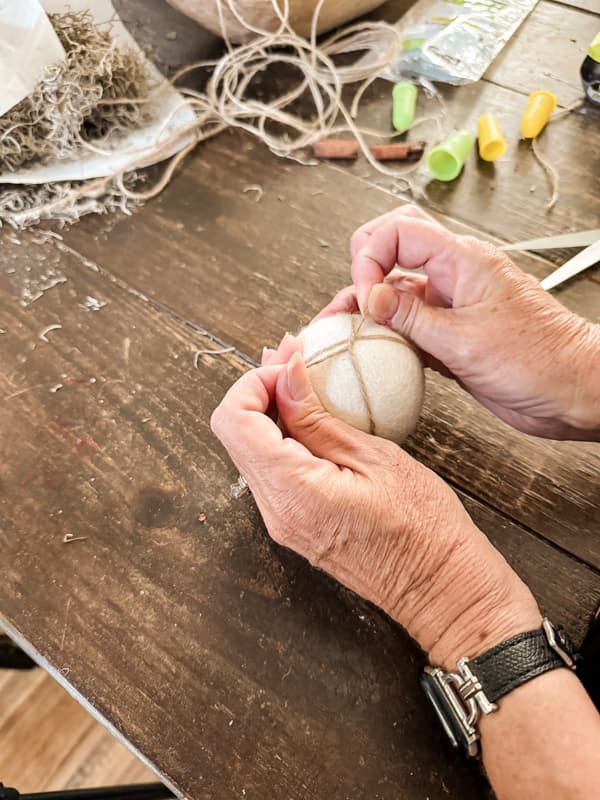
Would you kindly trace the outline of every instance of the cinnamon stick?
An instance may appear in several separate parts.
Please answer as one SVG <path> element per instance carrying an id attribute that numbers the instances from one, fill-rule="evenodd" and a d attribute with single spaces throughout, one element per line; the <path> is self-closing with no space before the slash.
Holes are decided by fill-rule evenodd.
<path id="1" fill-rule="evenodd" d="M 416 142 L 400 142 L 376 145 L 370 146 L 370 151 L 374 158 L 380 161 L 401 160 L 418 160 L 423 154 L 426 142 L 422 141 Z"/>
<path id="2" fill-rule="evenodd" d="M 395 142 L 370 146 L 370 151 L 374 158 L 380 161 L 389 161 L 418 160 L 423 154 L 426 144 L 423 140 L 414 142 Z M 340 160 L 345 159 L 355 159 L 359 151 L 359 143 L 354 139 L 343 139 L 327 138 L 313 144 L 313 153 L 317 158 L 334 159 Z"/>
<path id="3" fill-rule="evenodd" d="M 343 139 L 327 138 L 313 144 L 313 153 L 317 158 L 338 159 L 354 159 L 358 156 L 359 144 L 355 139 Z"/>

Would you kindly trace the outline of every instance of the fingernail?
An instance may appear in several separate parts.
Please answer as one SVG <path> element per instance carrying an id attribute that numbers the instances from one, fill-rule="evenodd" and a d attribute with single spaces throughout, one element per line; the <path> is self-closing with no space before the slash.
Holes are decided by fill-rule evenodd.
<path id="1" fill-rule="evenodd" d="M 365 315 L 365 308 L 366 304 L 361 292 L 357 292 L 357 303 L 360 313 L 364 318 Z"/>
<path id="2" fill-rule="evenodd" d="M 301 354 L 299 352 L 295 352 L 287 363 L 287 374 L 288 390 L 290 395 L 293 400 L 298 401 L 304 400 L 311 392 L 311 387 L 303 361 Z"/>
<path id="3" fill-rule="evenodd" d="M 389 320 L 393 318 L 398 310 L 399 302 L 399 297 L 395 290 L 389 285 L 381 284 L 374 287 L 369 298 L 369 311 L 374 318 L 378 320 Z"/>
<path id="4" fill-rule="evenodd" d="M 276 351 L 270 348 L 265 346 L 262 351 L 261 360 L 261 366 L 267 366 L 273 364 L 275 360 Z"/>

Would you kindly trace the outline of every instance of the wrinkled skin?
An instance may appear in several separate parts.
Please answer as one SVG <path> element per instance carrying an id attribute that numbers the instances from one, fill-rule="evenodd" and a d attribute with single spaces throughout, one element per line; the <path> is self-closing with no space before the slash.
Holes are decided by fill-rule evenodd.
<path id="1" fill-rule="evenodd" d="M 569 311 L 540 287 L 537 280 L 518 269 L 504 253 L 488 243 L 451 233 L 419 209 L 409 205 L 375 219 L 356 230 L 351 241 L 353 287 L 343 290 L 320 315 L 368 308 L 373 318 L 412 339 L 421 349 L 426 364 L 455 379 L 480 402 L 506 422 L 523 432 L 552 438 L 595 439 L 600 429 L 600 379 L 592 380 L 600 368 L 600 332 L 598 327 Z M 411 270 L 422 267 L 425 275 L 399 275 L 395 265 Z"/>
<path id="2" fill-rule="evenodd" d="M 475 656 L 511 635 L 540 626 L 540 614 L 532 594 L 472 522 L 454 492 L 439 478 L 396 445 L 360 432 L 327 414 L 312 389 L 297 340 L 287 335 L 277 350 L 264 350 L 262 367 L 247 373 L 233 386 L 212 416 L 212 427 L 251 488 L 270 535 L 379 606 L 409 630 L 435 662 L 454 667 L 458 656 Z M 414 340 L 428 365 L 452 377 L 498 416 L 525 432 L 554 437 L 592 438 L 600 432 L 598 385 L 600 346 L 598 328 L 567 311 L 493 247 L 469 238 L 455 236 L 411 206 L 376 219 L 359 229 L 351 240 L 353 286 L 343 290 L 319 316 L 368 308 L 370 315 Z M 395 265 L 411 270 L 423 266 L 425 275 L 398 275 Z"/>
<path id="3" fill-rule="evenodd" d="M 449 662 L 462 649 L 472 654 L 516 627 L 521 631 L 538 624 L 540 617 L 533 597 L 482 533 L 476 529 L 453 491 L 439 478 L 396 445 L 361 432 L 330 416 L 322 407 L 311 386 L 300 352 L 300 343 L 288 335 L 277 352 L 265 352 L 265 366 L 247 373 L 232 387 L 212 417 L 211 426 L 248 482 L 272 539 L 296 551 L 390 614 L 441 662 Z M 476 641 L 470 641 L 465 616 L 479 621 Z M 458 588 L 457 601 L 448 605 L 447 594 Z"/>

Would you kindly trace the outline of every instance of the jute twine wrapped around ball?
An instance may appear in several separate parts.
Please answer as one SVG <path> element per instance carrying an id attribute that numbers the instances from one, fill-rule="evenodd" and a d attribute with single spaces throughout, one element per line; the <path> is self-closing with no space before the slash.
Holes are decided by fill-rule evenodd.
<path id="1" fill-rule="evenodd" d="M 279 23 L 271 0 L 238 0 L 236 5 L 222 4 L 220 9 L 216 0 L 168 0 L 173 6 L 214 33 L 222 36 L 223 26 L 229 39 L 235 43 L 248 41 L 254 34 L 251 29 L 274 30 Z M 323 33 L 360 16 L 383 4 L 384 0 L 328 0 L 323 6 L 319 16 L 317 33 Z M 294 30 L 302 36 L 307 36 L 310 31 L 312 19 L 318 0 L 289 0 L 289 21 Z M 283 11 L 283 5 L 280 1 L 279 6 Z"/>
<path id="2" fill-rule="evenodd" d="M 415 428 L 422 408 L 424 392 L 424 370 L 419 356 L 411 344 L 398 333 L 369 319 L 356 314 L 338 314 L 317 321 L 302 330 L 299 337 L 303 344 L 304 358 L 312 385 L 322 404 L 330 413 L 362 431 L 401 443 Z"/>

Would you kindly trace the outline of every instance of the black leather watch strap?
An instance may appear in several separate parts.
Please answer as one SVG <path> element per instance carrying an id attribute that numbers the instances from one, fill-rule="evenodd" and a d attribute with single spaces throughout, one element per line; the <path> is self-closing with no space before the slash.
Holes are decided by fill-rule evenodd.
<path id="1" fill-rule="evenodd" d="M 565 662 L 550 646 L 546 635 L 542 629 L 538 629 L 518 635 L 494 647 L 481 656 L 469 660 L 469 666 L 477 677 L 488 700 L 494 703 L 513 689 L 538 676 L 554 669 L 565 666 Z"/>

